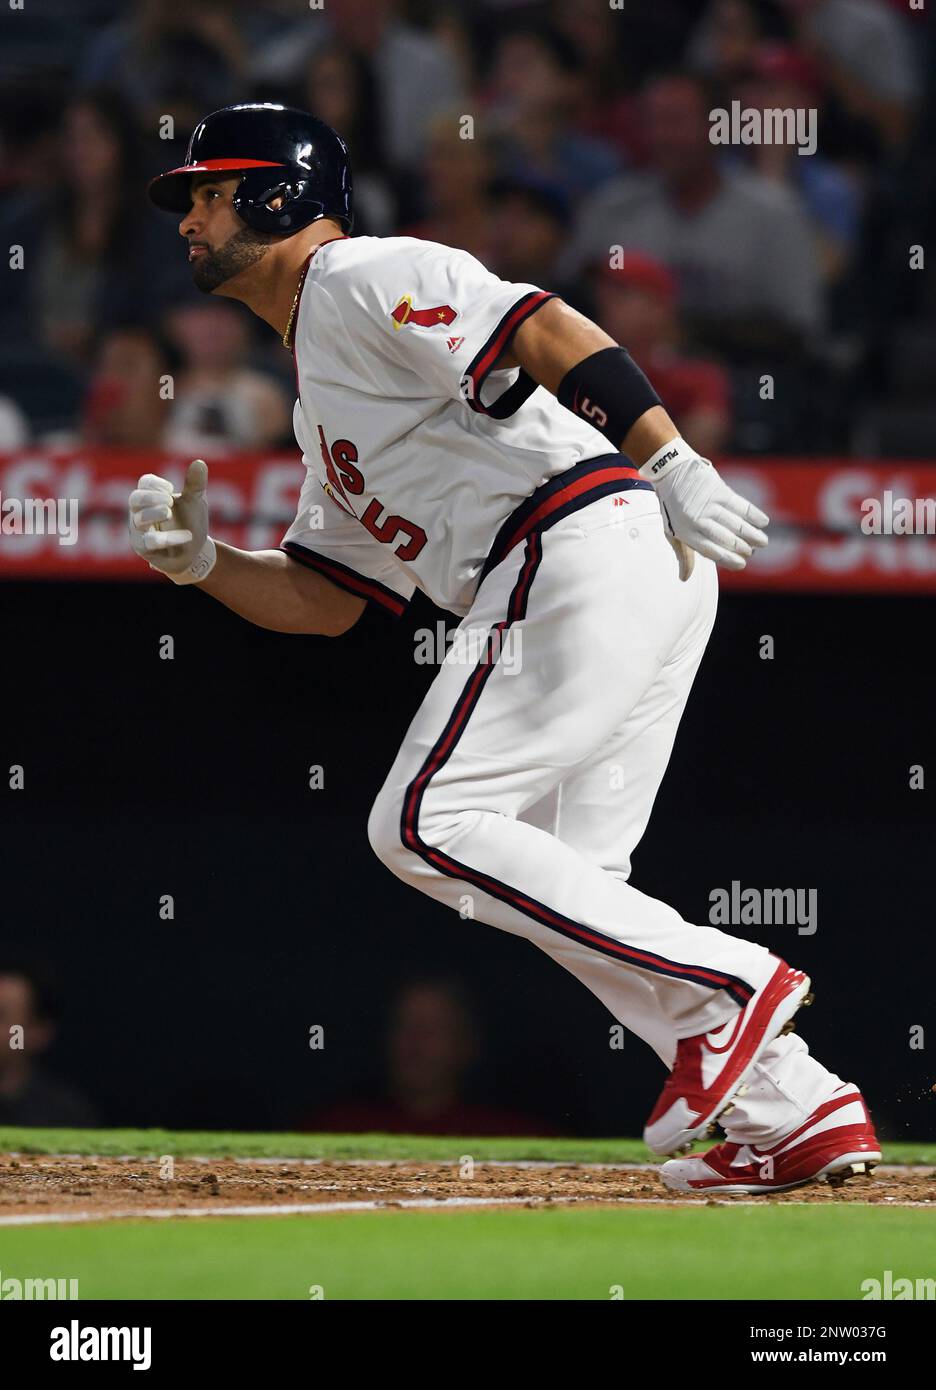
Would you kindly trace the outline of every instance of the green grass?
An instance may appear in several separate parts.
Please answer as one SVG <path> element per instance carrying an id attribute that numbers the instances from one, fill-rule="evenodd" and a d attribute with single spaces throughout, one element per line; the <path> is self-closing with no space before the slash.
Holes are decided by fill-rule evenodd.
<path id="1" fill-rule="evenodd" d="M 824 1205 L 590 1208 L 544 1207 L 453 1211 L 383 1211 L 311 1216 L 188 1218 L 0 1228 L 0 1278 L 78 1278 L 80 1299 L 309 1299 L 312 1286 L 321 1287 L 326 1299 L 474 1299 L 607 1300 L 617 1288 L 625 1299 L 860 1299 L 862 1281 L 892 1269 L 896 1277 L 931 1278 L 936 1270 L 936 1210 L 844 1203 Z M 455 1162 L 463 1154 L 485 1159 L 579 1162 L 646 1161 L 651 1155 L 635 1140 L 482 1139 L 371 1135 L 249 1134 L 150 1130 L 56 1130 L 0 1128 L 0 1152 L 41 1153 L 384 1159 Z M 936 1145 L 886 1145 L 885 1162 L 936 1164 Z"/>
<path id="2" fill-rule="evenodd" d="M 535 1159 L 560 1162 L 600 1162 L 645 1161 L 651 1157 L 643 1142 L 630 1140 L 482 1139 L 373 1134 L 232 1133 L 216 1131 L 177 1132 L 157 1129 L 135 1130 L 60 1130 L 0 1128 L 0 1152 L 93 1154 L 147 1156 L 169 1154 L 178 1155 L 346 1159 L 350 1158 L 428 1161 L 449 1161 L 465 1153 L 477 1159 Z"/>
<path id="3" fill-rule="evenodd" d="M 399 1212 L 239 1220 L 226 1218 L 0 1229 L 0 1268 L 4 1277 L 78 1278 L 80 1299 L 309 1299 L 311 1286 L 321 1286 L 325 1299 L 543 1299 L 608 1300 L 617 1287 L 625 1299 L 861 1299 L 861 1281 L 892 1269 L 896 1277 L 931 1278 L 936 1268 L 936 1211 L 844 1205 L 838 1206 L 731 1206 L 677 1209 L 538 1209 L 446 1212 Z"/>
<path id="4" fill-rule="evenodd" d="M 534 1160 L 589 1163 L 646 1162 L 653 1158 L 642 1141 L 626 1139 L 451 1138 L 371 1134 L 361 1135 L 246 1133 L 120 1129 L 102 1130 L 15 1128 L 0 1127 L 0 1151 L 33 1154 L 129 1155 L 136 1156 L 182 1155 L 345 1159 L 352 1158 L 451 1162 L 465 1154 L 479 1160 Z M 884 1145 L 883 1162 L 936 1165 L 936 1144 L 898 1143 Z"/>

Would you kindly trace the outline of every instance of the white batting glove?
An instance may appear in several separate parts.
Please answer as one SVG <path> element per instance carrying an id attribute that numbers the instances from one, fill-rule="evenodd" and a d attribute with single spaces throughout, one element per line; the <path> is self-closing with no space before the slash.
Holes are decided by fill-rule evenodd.
<path id="1" fill-rule="evenodd" d="M 206 497 L 208 471 L 204 460 L 195 460 L 189 465 L 181 493 L 175 493 L 169 481 L 153 474 L 142 475 L 129 498 L 130 541 L 134 552 L 178 585 L 202 582 L 213 569 L 217 557 L 215 543 L 208 535 L 208 507 Z"/>
<path id="2" fill-rule="evenodd" d="M 679 557 L 681 579 L 688 579 L 694 561 L 692 551 L 696 551 L 730 570 L 742 571 L 755 549 L 765 547 L 769 541 L 762 528 L 770 522 L 768 516 L 734 491 L 724 482 L 709 460 L 700 457 L 680 438 L 676 438 L 660 450 L 638 470 L 640 475 L 654 483 L 663 509 L 667 534 Z"/>

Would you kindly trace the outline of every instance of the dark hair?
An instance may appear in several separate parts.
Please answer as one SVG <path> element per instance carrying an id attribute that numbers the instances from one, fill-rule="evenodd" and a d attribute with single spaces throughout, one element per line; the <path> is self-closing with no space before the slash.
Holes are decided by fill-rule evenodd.
<path id="1" fill-rule="evenodd" d="M 149 80 L 159 96 L 162 110 L 172 111 L 187 106 L 206 112 L 218 109 L 238 99 L 230 67 L 225 56 L 214 43 L 184 29 L 170 30 L 160 35 L 153 49 L 145 58 Z"/>
<path id="2" fill-rule="evenodd" d="M 374 65 L 368 57 L 337 40 L 329 40 L 315 49 L 304 69 L 301 92 L 297 94 L 296 104 L 304 108 L 310 103 L 313 67 L 322 60 L 336 55 L 348 65 L 352 73 L 355 92 L 354 114 L 350 127 L 338 132 L 347 143 L 351 155 L 352 171 L 383 170 L 386 162 L 382 136 L 384 125 L 380 95 Z"/>
<path id="3" fill-rule="evenodd" d="M 0 976 L 16 976 L 26 981 L 30 987 L 33 1009 L 37 1017 L 47 1022 L 57 1022 L 61 1017 L 63 1009 L 62 991 L 57 975 L 52 969 L 37 960 L 25 951 L 0 951 Z"/>
<path id="4" fill-rule="evenodd" d="M 521 20 L 505 26 L 498 34 L 498 40 L 508 40 L 514 38 L 525 38 L 533 40 L 546 50 L 557 66 L 562 72 L 568 74 L 580 71 L 584 65 L 576 45 L 557 28 L 549 23 L 536 24 L 528 20 Z"/>
<path id="5" fill-rule="evenodd" d="M 641 90 L 644 95 L 651 89 L 665 82 L 682 82 L 691 85 L 699 94 L 703 105 L 708 110 L 719 104 L 719 86 L 716 80 L 700 72 L 690 68 L 677 66 L 670 66 L 655 71 L 649 74 L 643 83 Z"/>
<path id="6" fill-rule="evenodd" d="M 567 226 L 572 214 L 571 202 L 563 189 L 547 180 L 525 175 L 500 175 L 490 182 L 489 189 L 490 196 L 497 201 L 512 197 L 520 198 L 530 207 L 561 226 Z"/>
<path id="7" fill-rule="evenodd" d="M 139 220 L 146 180 L 141 136 L 135 109 L 120 91 L 106 84 L 100 84 L 72 94 L 65 111 L 83 106 L 91 109 L 116 142 L 118 150 L 117 190 L 119 194 L 110 213 L 105 250 L 122 259 L 128 254 L 128 248 L 135 244 L 134 225 Z M 55 217 L 67 240 L 75 230 L 77 197 L 74 188 L 64 178 L 56 189 L 54 208 Z"/>
<path id="8" fill-rule="evenodd" d="M 97 323 L 92 345 L 94 358 L 99 354 L 107 340 L 115 336 L 124 335 L 142 336 L 148 339 L 161 360 L 161 364 L 170 374 L 179 371 L 184 364 L 184 359 L 159 322 L 148 318 L 118 316 Z"/>

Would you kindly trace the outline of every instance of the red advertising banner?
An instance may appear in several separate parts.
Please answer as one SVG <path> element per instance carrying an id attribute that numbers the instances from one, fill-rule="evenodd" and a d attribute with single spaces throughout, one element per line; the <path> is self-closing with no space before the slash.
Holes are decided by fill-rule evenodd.
<path id="1" fill-rule="evenodd" d="M 93 450 L 53 452 L 36 449 L 0 455 L 0 577 L 34 577 L 68 579 L 143 579 L 159 577 L 130 550 L 127 531 L 127 500 L 142 473 L 153 472 L 170 480 L 180 490 L 189 459 L 158 453 Z M 247 550 L 276 548 L 295 515 L 304 469 L 299 455 L 274 457 L 241 453 L 210 458 L 209 498 L 212 536 Z M 55 517 L 47 507 L 45 534 L 14 533 L 9 503 L 55 499 Z M 68 528 L 77 512 L 77 524 Z M 30 513 L 23 509 L 24 524 Z"/>
<path id="2" fill-rule="evenodd" d="M 720 573 L 727 590 L 774 590 L 936 593 L 936 462 L 772 458 L 722 461 L 718 468 L 728 482 L 770 515 L 770 545 L 739 574 Z M 156 576 L 130 552 L 127 538 L 126 499 L 141 473 L 155 471 L 180 486 L 188 460 L 168 455 L 91 450 L 50 451 L 38 448 L 0 455 L 0 578 L 146 579 Z M 211 458 L 209 492 L 213 536 L 246 549 L 275 548 L 294 516 L 303 473 L 299 456 L 240 454 Z"/>
<path id="3" fill-rule="evenodd" d="M 761 507 L 770 516 L 769 546 L 755 555 L 743 572 L 719 571 L 724 589 L 883 592 L 936 592 L 936 463 L 895 460 L 768 459 L 745 463 L 735 460 L 719 464 L 719 472 L 734 489 Z M 875 521 L 881 525 L 878 533 L 870 528 Z M 908 532 L 908 521 L 917 528 Z"/>

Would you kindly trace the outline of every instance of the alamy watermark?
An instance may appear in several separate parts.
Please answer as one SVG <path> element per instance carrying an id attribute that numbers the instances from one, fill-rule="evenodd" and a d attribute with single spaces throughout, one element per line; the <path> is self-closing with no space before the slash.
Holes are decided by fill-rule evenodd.
<path id="1" fill-rule="evenodd" d="M 936 1300 L 936 1279 L 919 1277 L 915 1279 L 894 1276 L 894 1271 L 884 1270 L 882 1278 L 870 1278 L 863 1280 L 860 1286 L 863 1300 L 877 1301 Z"/>
<path id="2" fill-rule="evenodd" d="M 742 107 L 740 100 L 733 100 L 728 108 L 715 108 L 709 112 L 710 129 L 709 137 L 711 144 L 730 145 L 783 145 L 795 147 L 800 156 L 814 155 L 817 148 L 817 122 L 818 112 L 816 108 L 770 108 Z"/>
<path id="3" fill-rule="evenodd" d="M 728 889 L 715 887 L 709 894 L 709 923 L 715 926 L 730 926 L 771 925 L 796 926 L 799 935 L 813 935 L 817 929 L 817 889 L 789 888 L 742 888 L 740 881 L 734 880 Z"/>
<path id="4" fill-rule="evenodd" d="M 152 1331 L 151 1327 L 121 1326 L 99 1327 L 81 1325 L 78 1319 L 72 1319 L 68 1326 L 58 1326 L 51 1329 L 49 1358 L 54 1361 L 127 1361 L 132 1363 L 134 1370 L 148 1370 L 152 1363 Z"/>
<path id="5" fill-rule="evenodd" d="M 866 535 L 936 535 L 936 498 L 929 497 L 919 498 L 895 497 L 893 491 L 885 490 L 880 498 L 865 498 L 861 503 L 861 516 L 860 529 Z"/>
<path id="6" fill-rule="evenodd" d="M 522 664 L 522 629 L 513 626 L 505 628 L 465 627 L 449 630 L 441 619 L 431 628 L 419 628 L 414 633 L 414 660 L 421 665 L 478 665 L 483 659 L 491 664 L 498 662 L 508 674 L 518 674 Z"/>
<path id="7" fill-rule="evenodd" d="M 59 546 L 74 546 L 78 538 L 78 513 L 79 503 L 77 498 L 30 498 L 4 497 L 0 493 L 0 539 L 7 536 L 36 535 L 57 535 Z"/>
<path id="8" fill-rule="evenodd" d="M 8 1276 L 4 1278 L 0 1269 L 0 1300 L 16 1301 L 77 1300 L 79 1296 L 78 1288 L 79 1282 L 77 1278 L 22 1278 Z"/>

